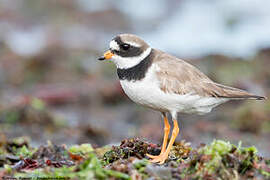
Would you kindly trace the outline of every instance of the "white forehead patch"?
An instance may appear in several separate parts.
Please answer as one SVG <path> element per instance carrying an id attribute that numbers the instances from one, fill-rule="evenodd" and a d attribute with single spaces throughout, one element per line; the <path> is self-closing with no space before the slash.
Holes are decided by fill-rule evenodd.
<path id="1" fill-rule="evenodd" d="M 139 44 L 135 42 L 127 41 L 126 43 L 132 46 L 136 47 L 140 47 L 140 45 Z"/>
<path id="2" fill-rule="evenodd" d="M 111 49 L 119 51 L 120 50 L 119 46 L 115 40 L 112 40 L 110 43 L 110 47 Z"/>

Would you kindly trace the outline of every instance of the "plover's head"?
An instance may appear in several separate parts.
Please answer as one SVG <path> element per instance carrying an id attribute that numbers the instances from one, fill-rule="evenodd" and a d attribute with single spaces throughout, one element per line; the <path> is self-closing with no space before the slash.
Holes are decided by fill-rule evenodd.
<path id="1" fill-rule="evenodd" d="M 135 66 L 141 62 L 143 60 L 151 53 L 151 49 L 150 46 L 137 36 L 130 34 L 120 34 L 111 40 L 110 45 L 110 50 L 105 53 L 104 56 L 99 58 L 99 60 L 111 59 L 115 64 L 116 64 L 117 68 L 124 69 L 130 68 Z"/>

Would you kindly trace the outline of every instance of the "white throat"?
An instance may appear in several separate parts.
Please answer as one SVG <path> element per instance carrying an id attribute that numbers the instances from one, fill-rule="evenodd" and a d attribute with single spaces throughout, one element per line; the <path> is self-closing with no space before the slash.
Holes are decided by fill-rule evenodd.
<path id="1" fill-rule="evenodd" d="M 130 68 L 136 66 L 138 64 L 148 56 L 151 52 L 151 48 L 149 46 L 141 55 L 134 57 L 121 57 L 117 55 L 116 54 L 112 56 L 112 61 L 116 64 L 117 68 L 124 69 Z"/>

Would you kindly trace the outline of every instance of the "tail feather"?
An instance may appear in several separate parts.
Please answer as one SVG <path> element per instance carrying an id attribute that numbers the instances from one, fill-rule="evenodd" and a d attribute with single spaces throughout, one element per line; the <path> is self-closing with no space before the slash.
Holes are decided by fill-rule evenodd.
<path id="1" fill-rule="evenodd" d="M 216 87 L 217 85 L 220 89 L 221 88 L 222 93 L 217 94 L 218 97 L 234 99 L 250 99 L 261 100 L 265 100 L 266 98 L 267 97 L 255 95 L 248 92 L 240 89 L 227 86 L 219 84 L 216 83 Z"/>

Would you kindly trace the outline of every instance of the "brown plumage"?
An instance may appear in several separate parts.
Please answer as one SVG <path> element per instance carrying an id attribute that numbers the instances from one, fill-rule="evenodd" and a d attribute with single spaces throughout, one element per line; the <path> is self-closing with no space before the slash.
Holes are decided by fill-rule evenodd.
<path id="1" fill-rule="evenodd" d="M 243 90 L 223 85 L 214 82 L 204 74 L 195 67 L 188 63 L 182 60 L 163 52 L 158 50 L 154 50 L 155 57 L 153 58 L 154 62 L 158 65 L 160 69 L 157 73 L 157 76 L 160 82 L 160 89 L 166 93 L 174 93 L 183 95 L 189 93 L 207 97 L 213 97 L 235 99 L 256 99 L 261 100 L 266 98 L 264 97 L 255 95 L 247 92 Z"/>

